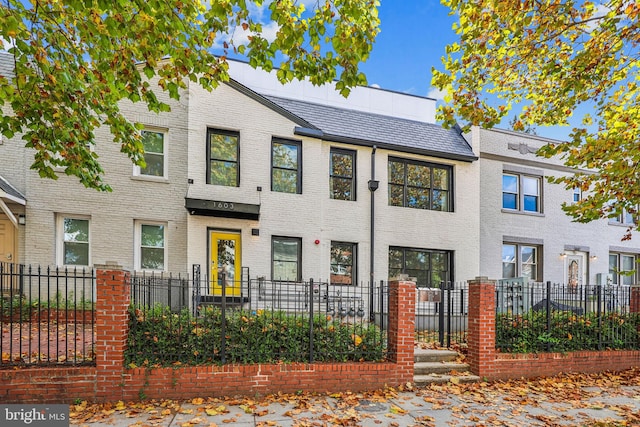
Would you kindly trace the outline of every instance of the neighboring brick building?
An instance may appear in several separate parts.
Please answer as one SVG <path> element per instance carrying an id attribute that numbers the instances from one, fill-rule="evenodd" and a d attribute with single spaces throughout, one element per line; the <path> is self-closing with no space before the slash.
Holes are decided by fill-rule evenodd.
<path id="1" fill-rule="evenodd" d="M 574 173 L 558 159 L 547 159 L 534 155 L 535 151 L 544 144 L 555 141 L 532 135 L 503 130 L 474 129 L 472 138 L 480 158 L 480 275 L 494 279 L 514 277 L 525 277 L 538 282 L 548 281 L 576 286 L 601 284 L 628 285 L 637 283 L 637 274 L 623 274 L 636 269 L 640 254 L 640 234 L 634 232 L 631 240 L 621 241 L 629 225 L 633 225 L 633 218 L 627 214 L 622 218 L 603 219 L 589 223 L 576 223 L 561 210 L 562 203 L 571 203 L 583 197 L 579 190 L 569 191 L 560 185 L 549 183 L 546 178 Z"/>

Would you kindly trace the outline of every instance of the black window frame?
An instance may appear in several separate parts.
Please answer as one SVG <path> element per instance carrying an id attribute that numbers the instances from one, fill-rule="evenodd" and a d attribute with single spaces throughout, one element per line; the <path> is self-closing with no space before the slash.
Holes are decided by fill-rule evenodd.
<path id="1" fill-rule="evenodd" d="M 206 183 L 212 185 L 216 185 L 234 187 L 233 185 L 228 185 L 217 183 L 211 183 L 211 162 L 216 161 L 234 163 L 236 164 L 236 180 L 235 187 L 240 187 L 240 132 L 228 130 L 212 128 L 207 128 L 206 147 L 206 159 L 207 163 L 206 170 Z M 211 135 L 214 134 L 235 137 L 236 139 L 236 161 L 225 159 L 212 159 L 211 148 Z"/>
<path id="2" fill-rule="evenodd" d="M 447 263 L 445 270 L 439 269 L 437 271 L 444 273 L 445 279 L 440 281 L 448 284 L 454 281 L 453 251 L 436 249 L 424 248 L 393 246 L 389 246 L 388 251 L 388 262 L 389 278 L 393 277 L 399 274 L 407 274 L 411 277 L 416 277 L 416 287 L 440 287 L 442 283 L 434 283 L 433 255 L 442 255 L 446 257 L 445 262 Z M 429 258 L 427 268 L 421 269 L 409 268 L 407 252 L 418 253 L 423 253 L 428 254 Z M 402 251 L 402 266 L 399 272 L 391 272 L 398 267 L 391 267 L 391 251 Z M 421 280 L 419 275 L 412 275 L 411 272 L 416 270 L 428 272 L 426 276 L 427 281 Z"/>
<path id="3" fill-rule="evenodd" d="M 413 159 L 401 158 L 389 156 L 387 165 L 388 173 L 388 206 L 404 207 L 442 212 L 454 212 L 454 199 L 453 166 L 449 165 L 422 161 Z M 408 174 L 407 170 L 409 165 L 424 167 L 429 168 L 429 186 L 423 186 L 421 187 L 409 184 Z M 415 188 L 428 190 L 429 200 L 427 208 L 409 205 L 408 189 Z M 438 188 L 434 188 L 434 169 L 444 170 L 447 174 L 447 189 Z M 390 171 L 392 163 L 396 163 L 403 164 L 404 169 L 403 176 L 403 184 L 393 182 Z M 437 191 L 446 191 L 447 195 L 447 209 L 434 209 L 434 193 Z M 391 195 L 393 186 L 402 186 L 402 205 L 392 203 L 393 199 Z"/>
<path id="4" fill-rule="evenodd" d="M 330 284 L 335 286 L 336 285 L 344 285 L 353 286 L 357 285 L 357 265 L 358 261 L 357 257 L 358 253 L 358 247 L 357 243 L 340 241 L 331 240 L 330 257 Z M 340 245 L 347 246 L 347 245 L 351 247 L 351 264 L 349 264 L 334 262 L 333 254 L 335 245 Z M 349 275 L 351 283 L 342 283 L 334 282 L 332 278 L 334 269 L 334 265 L 339 272 L 340 267 L 349 267 L 350 271 L 350 275 Z"/>
<path id="5" fill-rule="evenodd" d="M 271 191 L 289 194 L 302 194 L 302 141 L 279 138 L 272 138 L 271 149 Z M 295 146 L 297 151 L 297 169 L 284 168 L 274 165 L 274 149 L 275 145 L 284 145 Z M 294 192 L 278 190 L 274 189 L 274 174 L 276 170 L 296 171 L 296 191 Z"/>
<path id="6" fill-rule="evenodd" d="M 356 187 L 357 189 L 356 180 L 357 175 L 356 170 L 357 151 L 335 147 L 330 147 L 330 169 L 329 173 L 330 189 L 330 198 L 334 200 L 357 201 Z M 335 174 L 333 166 L 333 154 L 346 155 L 351 156 L 351 176 Z M 350 198 L 346 198 L 336 197 L 333 184 L 334 180 L 350 180 Z"/>
<path id="7" fill-rule="evenodd" d="M 295 280 L 297 282 L 302 282 L 302 238 L 298 237 L 282 236 L 273 235 L 271 239 L 271 275 L 272 281 L 287 281 L 291 282 L 291 280 L 286 279 L 278 278 L 273 275 L 275 270 L 274 265 L 276 261 L 282 261 L 275 259 L 275 245 L 276 241 L 295 242 L 297 243 L 297 276 Z"/>

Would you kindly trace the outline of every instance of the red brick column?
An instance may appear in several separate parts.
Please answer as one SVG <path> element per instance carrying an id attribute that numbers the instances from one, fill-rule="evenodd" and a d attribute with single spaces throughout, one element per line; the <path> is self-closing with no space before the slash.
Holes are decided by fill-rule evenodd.
<path id="1" fill-rule="evenodd" d="M 389 293 L 388 310 L 389 314 L 388 331 L 388 349 L 391 360 L 398 365 L 397 370 L 399 376 L 398 383 L 413 382 L 414 368 L 415 313 L 416 295 L 415 283 L 410 281 L 389 281 Z"/>
<path id="2" fill-rule="evenodd" d="M 469 282 L 468 334 L 467 332 L 468 350 L 468 354 L 467 358 L 471 371 L 475 374 L 481 377 L 487 376 L 490 377 L 496 357 L 495 340 L 496 288 L 495 290 L 496 280 L 490 280 L 486 277 L 477 277 Z"/>
<path id="3" fill-rule="evenodd" d="M 130 273 L 115 265 L 96 266 L 96 363 L 97 373 L 96 396 L 97 400 L 106 401 L 112 401 L 122 399 L 124 386 L 123 382 L 124 356 L 128 332 L 128 311 L 130 300 Z"/>
<path id="4" fill-rule="evenodd" d="M 630 288 L 630 312 L 633 313 L 640 313 L 640 285 L 632 285 Z"/>

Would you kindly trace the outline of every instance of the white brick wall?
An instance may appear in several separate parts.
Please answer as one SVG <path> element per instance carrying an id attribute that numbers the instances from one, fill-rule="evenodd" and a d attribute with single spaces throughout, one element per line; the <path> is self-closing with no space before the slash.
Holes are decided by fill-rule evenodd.
<path id="1" fill-rule="evenodd" d="M 565 282 L 566 269 L 564 260 L 559 255 L 568 251 L 566 247 L 580 247 L 587 250 L 589 256 L 596 256 L 598 260 L 588 260 L 588 282 L 595 285 L 597 273 L 608 273 L 608 255 L 611 247 L 623 248 L 634 253 L 640 252 L 640 234 L 634 232 L 631 241 L 620 241 L 626 231 L 626 227 L 609 224 L 607 220 L 600 220 L 585 224 L 573 222 L 561 209 L 561 203 L 572 201 L 572 192 L 559 185 L 548 183 L 546 179 L 542 180 L 543 215 L 533 215 L 503 212 L 502 207 L 502 174 L 504 169 L 515 169 L 522 168 L 533 171 L 541 171 L 544 177 L 557 176 L 568 173 L 559 159 L 545 159 L 529 153 L 523 155 L 517 150 L 509 149 L 509 144 L 516 145 L 525 144 L 535 150 L 550 140 L 507 131 L 474 129 L 474 136 L 480 140 L 480 171 L 481 181 L 480 192 L 482 196 L 480 200 L 480 274 L 495 279 L 502 277 L 501 253 L 504 236 L 539 239 L 543 241 L 542 249 L 543 276 L 542 281 Z"/>

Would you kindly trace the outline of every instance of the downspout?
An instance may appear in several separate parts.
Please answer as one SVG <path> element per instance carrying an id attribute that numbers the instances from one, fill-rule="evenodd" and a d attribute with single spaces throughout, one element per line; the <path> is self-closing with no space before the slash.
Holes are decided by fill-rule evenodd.
<path id="1" fill-rule="evenodd" d="M 374 306 L 374 289 L 375 283 L 374 273 L 375 239 L 375 192 L 379 186 L 379 181 L 375 180 L 375 155 L 377 147 L 375 144 L 372 149 L 371 158 L 371 178 L 368 182 L 368 186 L 370 193 L 370 273 L 370 286 L 369 305 L 370 321 L 375 321 L 375 316 L 373 308 Z"/>

